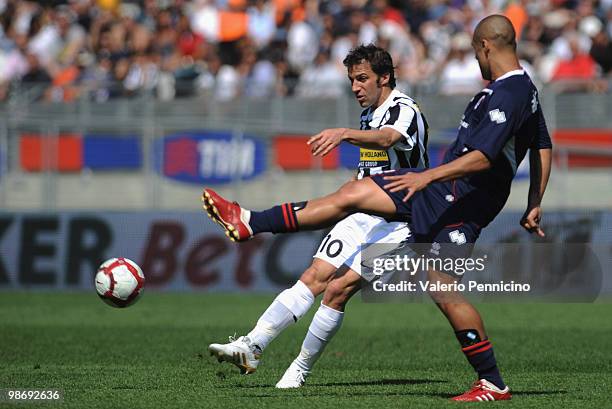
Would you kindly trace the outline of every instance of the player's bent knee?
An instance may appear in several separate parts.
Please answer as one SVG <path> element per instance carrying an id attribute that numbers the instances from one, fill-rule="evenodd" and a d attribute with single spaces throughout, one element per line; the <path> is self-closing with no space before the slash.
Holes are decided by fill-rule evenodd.
<path id="1" fill-rule="evenodd" d="M 339 189 L 338 193 L 341 199 L 340 207 L 349 208 L 356 208 L 363 200 L 368 193 L 362 181 L 351 181 L 346 183 Z"/>

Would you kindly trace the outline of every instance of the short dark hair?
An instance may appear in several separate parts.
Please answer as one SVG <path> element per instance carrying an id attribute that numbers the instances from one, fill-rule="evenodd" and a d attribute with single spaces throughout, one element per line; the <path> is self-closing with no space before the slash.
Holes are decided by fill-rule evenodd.
<path id="1" fill-rule="evenodd" d="M 388 84 L 391 89 L 394 89 L 396 85 L 393 62 L 389 53 L 385 50 L 373 44 L 364 45 L 362 44 L 352 49 L 343 61 L 344 66 L 348 69 L 365 61 L 369 62 L 372 69 L 378 76 L 381 76 L 388 73 L 390 76 Z"/>

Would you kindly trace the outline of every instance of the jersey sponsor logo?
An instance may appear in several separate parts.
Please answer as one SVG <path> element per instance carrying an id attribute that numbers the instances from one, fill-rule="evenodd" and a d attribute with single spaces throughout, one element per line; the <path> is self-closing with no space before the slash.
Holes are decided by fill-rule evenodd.
<path id="1" fill-rule="evenodd" d="M 364 149 L 360 149 L 360 161 L 388 161 L 389 159 L 387 151 L 381 150 Z"/>
<path id="2" fill-rule="evenodd" d="M 499 124 L 506 122 L 506 117 L 504 111 L 500 111 L 499 109 L 497 109 L 489 111 L 489 116 L 492 122 Z"/>
<path id="3" fill-rule="evenodd" d="M 449 233 L 449 237 L 451 241 L 452 242 L 458 245 L 462 245 L 466 243 L 467 242 L 466 237 L 464 233 L 459 231 L 460 230 L 454 230 Z"/>
<path id="4" fill-rule="evenodd" d="M 371 175 L 388 169 L 390 161 L 387 151 L 383 150 L 368 149 L 360 148 L 360 159 L 359 164 L 360 172 L 361 176 L 363 176 L 362 172 L 364 168 L 368 168 L 372 170 L 367 174 Z M 377 171 L 373 169 L 378 168 Z"/>
<path id="5" fill-rule="evenodd" d="M 537 111 L 538 105 L 537 95 L 537 91 L 534 91 L 531 102 L 531 107 L 532 113 L 535 113 Z"/>

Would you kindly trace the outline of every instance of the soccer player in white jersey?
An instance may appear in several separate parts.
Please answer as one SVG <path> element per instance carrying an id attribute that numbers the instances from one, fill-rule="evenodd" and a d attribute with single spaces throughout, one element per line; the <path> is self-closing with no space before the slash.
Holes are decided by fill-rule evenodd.
<path id="1" fill-rule="evenodd" d="M 360 147 L 360 159 L 357 179 L 389 170 L 403 168 L 428 168 L 427 145 L 427 123 L 419 107 L 412 99 L 395 89 L 395 82 L 393 62 L 388 52 L 374 45 L 362 45 L 350 51 L 344 61 L 353 92 L 360 105 L 365 108 L 361 115 L 361 125 L 359 130 L 343 128 L 327 129 L 308 139 L 313 155 L 325 155 L 344 141 Z M 247 334 L 224 344 L 211 344 L 208 351 L 219 360 L 233 363 L 244 373 L 255 372 L 263 351 L 280 332 L 303 316 L 313 304 L 316 296 L 324 292 L 329 282 L 337 275 L 349 273 L 356 277 L 361 275 L 360 246 L 365 243 L 401 243 L 410 237 L 410 230 L 405 222 L 388 221 L 383 218 L 362 213 L 356 213 L 337 223 L 324 239 L 315 254 L 311 266 L 306 269 L 294 286 L 281 292 L 258 320 L 255 327 Z M 300 370 L 287 373 L 277 387 L 296 387 L 301 386 L 310 369 L 340 325 L 344 312 L 330 307 L 323 301 L 313 319 L 302 348 L 303 353 L 289 369 L 301 364 Z M 275 207 L 269 217 L 262 215 L 265 220 L 280 220 L 283 225 L 278 227 L 278 231 L 290 231 L 296 228 L 294 214 L 306 203 L 292 203 Z M 363 277 L 369 280 L 375 277 Z"/>

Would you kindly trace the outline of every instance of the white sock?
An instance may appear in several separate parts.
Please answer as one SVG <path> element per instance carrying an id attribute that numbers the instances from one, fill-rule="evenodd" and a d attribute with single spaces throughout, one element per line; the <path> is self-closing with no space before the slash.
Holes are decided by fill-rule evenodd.
<path id="1" fill-rule="evenodd" d="M 311 371 L 314 365 L 320 356 L 326 346 L 331 340 L 342 324 L 344 313 L 333 309 L 324 305 L 322 303 L 313 318 L 302 346 L 299 356 L 295 359 L 294 363 L 304 371 Z"/>
<path id="2" fill-rule="evenodd" d="M 247 336 L 253 345 L 257 345 L 262 350 L 287 327 L 305 314 L 310 308 L 314 302 L 314 296 L 308 287 L 302 282 L 298 280 L 294 286 L 281 292 L 261 316 L 256 325 Z"/>

